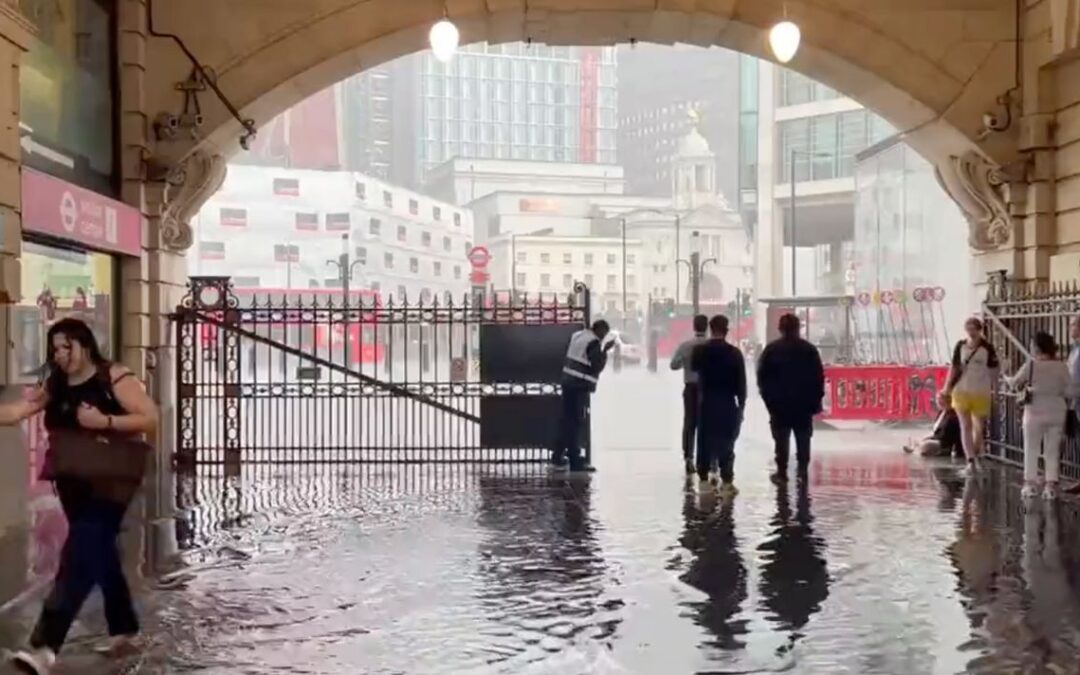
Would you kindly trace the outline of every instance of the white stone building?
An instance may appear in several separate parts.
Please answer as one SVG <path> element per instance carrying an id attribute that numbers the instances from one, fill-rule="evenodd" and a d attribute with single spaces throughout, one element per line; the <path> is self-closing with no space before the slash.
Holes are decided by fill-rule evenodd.
<path id="1" fill-rule="evenodd" d="M 336 267 L 328 263 L 347 251 L 357 265 L 351 281 L 352 287 L 376 290 L 382 297 L 407 295 L 411 299 L 442 297 L 448 292 L 459 298 L 468 290 L 469 264 L 466 256 L 473 243 L 473 218 L 470 210 L 432 199 L 356 172 L 304 170 L 238 165 L 230 167 L 224 186 L 209 200 L 197 216 L 197 240 L 189 260 L 190 275 L 230 275 L 238 288 L 288 289 L 341 287 L 342 279 Z"/>

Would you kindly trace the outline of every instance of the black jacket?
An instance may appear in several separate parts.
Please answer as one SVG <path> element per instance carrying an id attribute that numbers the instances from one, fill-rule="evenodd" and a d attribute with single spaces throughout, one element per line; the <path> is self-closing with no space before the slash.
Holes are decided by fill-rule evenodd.
<path id="1" fill-rule="evenodd" d="M 742 354 L 737 348 L 723 340 L 711 339 L 699 345 L 693 350 L 691 358 L 691 368 L 698 374 L 700 393 L 702 400 L 740 410 L 744 410 L 747 397 L 745 360 Z"/>
<path id="2" fill-rule="evenodd" d="M 800 338 L 789 339 L 782 338 L 771 343 L 763 350 L 758 362 L 757 372 L 758 386 L 763 400 L 771 415 L 813 415 L 821 412 L 825 389 L 824 369 L 818 350 L 812 344 Z"/>

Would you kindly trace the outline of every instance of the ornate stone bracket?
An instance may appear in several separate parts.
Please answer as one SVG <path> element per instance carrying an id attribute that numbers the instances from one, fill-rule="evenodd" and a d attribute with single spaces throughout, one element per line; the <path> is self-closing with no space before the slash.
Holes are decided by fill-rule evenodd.
<path id="1" fill-rule="evenodd" d="M 960 156 L 951 156 L 934 169 L 939 183 L 960 207 L 969 225 L 969 243 L 975 250 L 988 250 L 1005 245 L 1012 235 L 1014 222 L 1008 205 L 1009 178 L 1002 169 L 972 149 Z"/>
<path id="2" fill-rule="evenodd" d="M 161 242 L 168 248 L 179 251 L 188 250 L 194 241 L 190 220 L 202 206 L 223 184 L 227 171 L 227 163 L 223 156 L 202 151 L 196 151 L 183 160 L 166 174 L 166 186 L 160 224 Z"/>

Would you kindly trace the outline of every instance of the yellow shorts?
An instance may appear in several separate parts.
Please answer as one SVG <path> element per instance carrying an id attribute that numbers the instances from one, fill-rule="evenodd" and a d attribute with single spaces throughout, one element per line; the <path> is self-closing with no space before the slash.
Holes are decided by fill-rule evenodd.
<path id="1" fill-rule="evenodd" d="M 991 411 L 991 397 L 988 395 L 974 394 L 963 392 L 953 392 L 951 399 L 951 406 L 959 413 L 966 413 L 976 417 L 985 418 L 989 418 Z"/>

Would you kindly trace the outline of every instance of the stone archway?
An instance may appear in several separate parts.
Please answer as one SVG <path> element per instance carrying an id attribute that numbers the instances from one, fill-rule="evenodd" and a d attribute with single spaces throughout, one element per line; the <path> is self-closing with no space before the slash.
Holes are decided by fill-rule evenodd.
<path id="1" fill-rule="evenodd" d="M 853 4 L 847 0 L 781 1 L 769 0 L 446 0 L 363 0 L 249 3 L 196 0 L 180 3 L 124 0 L 143 9 L 126 13 L 135 26 L 152 9 L 155 32 L 179 35 L 188 49 L 216 74 L 218 86 L 246 118 L 258 125 L 310 95 L 358 71 L 426 47 L 426 30 L 446 12 L 461 28 L 462 42 L 532 40 L 553 44 L 608 44 L 632 41 L 716 45 L 767 58 L 766 30 L 786 13 L 803 28 L 803 47 L 790 66 L 864 103 L 905 133 L 907 142 L 937 165 L 944 185 L 969 215 L 972 245 L 985 250 L 1007 242 L 1012 230 L 1008 212 L 1005 168 L 1018 157 L 1015 133 L 986 133 L 984 114 L 1004 115 L 997 99 L 1014 84 L 1015 0 L 870 0 Z M 209 92 L 202 93 L 202 125 L 194 131 L 167 138 L 155 133 L 155 118 L 184 111 L 184 96 L 175 86 L 190 76 L 191 64 L 173 40 L 143 34 L 143 52 L 124 51 L 126 70 L 142 65 L 141 97 L 143 128 L 135 132 L 140 163 L 149 157 L 150 179 L 167 179 L 160 233 L 166 246 L 184 249 L 191 241 L 187 221 L 223 180 L 225 159 L 239 150 L 240 124 Z"/>

